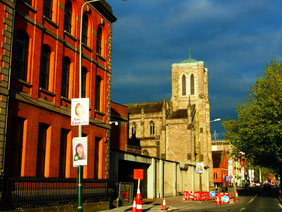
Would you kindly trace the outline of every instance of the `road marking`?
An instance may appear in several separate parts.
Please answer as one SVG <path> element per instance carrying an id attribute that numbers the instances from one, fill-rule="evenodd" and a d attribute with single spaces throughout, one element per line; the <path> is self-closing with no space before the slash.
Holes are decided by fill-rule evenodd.
<path id="1" fill-rule="evenodd" d="M 258 195 L 255 195 L 252 199 L 248 201 L 247 205 L 251 204 Z M 243 211 L 246 210 L 246 208 L 242 208 L 238 211 L 241 212 Z"/>
<path id="2" fill-rule="evenodd" d="M 247 204 L 249 204 L 253 202 L 254 200 L 258 195 L 258 194 L 254 196 Z"/>

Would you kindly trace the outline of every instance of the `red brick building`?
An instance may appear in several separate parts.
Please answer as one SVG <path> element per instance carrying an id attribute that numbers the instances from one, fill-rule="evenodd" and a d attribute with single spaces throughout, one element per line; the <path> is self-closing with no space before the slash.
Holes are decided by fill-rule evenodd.
<path id="1" fill-rule="evenodd" d="M 14 26 L 15 6 L 15 0 L 0 0 L 0 46 L 1 44 L 0 51 L 0 176 L 2 176 L 4 172 L 3 173 L 4 168 L 5 148 L 7 129 L 7 125 L 8 113 L 7 115 L 8 108 L 9 96 L 10 78 L 12 58 L 12 48 L 14 29 L 13 24 Z"/>
<path id="2" fill-rule="evenodd" d="M 79 48 L 80 26 L 80 9 L 85 1 L 81 0 L 17 0 L 16 8 L 11 74 L 11 82 L 9 102 L 8 128 L 5 155 L 5 175 L 9 176 L 36 177 L 47 177 L 76 178 L 77 172 L 72 163 L 72 138 L 78 136 L 78 127 L 71 127 L 70 117 L 71 99 L 79 97 Z M 87 137 L 88 147 L 88 165 L 83 168 L 83 178 L 90 179 L 107 179 L 109 175 L 109 159 L 110 149 L 108 141 L 110 137 L 110 119 L 111 59 L 112 23 L 116 21 L 111 8 L 105 1 L 90 3 L 84 8 L 82 30 L 82 97 L 89 98 L 90 105 L 89 118 L 90 116 L 89 126 L 82 126 L 82 136 Z"/>

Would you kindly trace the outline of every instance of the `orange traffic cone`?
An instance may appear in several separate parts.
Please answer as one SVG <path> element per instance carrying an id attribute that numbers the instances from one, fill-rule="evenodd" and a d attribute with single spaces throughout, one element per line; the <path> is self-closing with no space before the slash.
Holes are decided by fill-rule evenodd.
<path id="1" fill-rule="evenodd" d="M 216 197 L 216 205 L 221 205 L 220 200 L 220 196 L 218 194 Z"/>
<path id="2" fill-rule="evenodd" d="M 163 200 L 162 209 L 160 210 L 167 210 L 165 196 Z"/>
<path id="3" fill-rule="evenodd" d="M 137 199 L 136 201 L 137 205 L 136 208 L 136 212 L 142 212 L 142 200 L 141 199 Z"/>
<path id="4" fill-rule="evenodd" d="M 136 212 L 136 200 L 134 196 L 134 198 L 132 210 L 132 212 Z"/>
<path id="5" fill-rule="evenodd" d="M 236 199 L 239 200 L 238 192 L 236 190 Z"/>
<path id="6" fill-rule="evenodd" d="M 141 200 L 141 195 L 140 188 L 138 188 L 137 191 L 136 199 L 139 200 Z"/>

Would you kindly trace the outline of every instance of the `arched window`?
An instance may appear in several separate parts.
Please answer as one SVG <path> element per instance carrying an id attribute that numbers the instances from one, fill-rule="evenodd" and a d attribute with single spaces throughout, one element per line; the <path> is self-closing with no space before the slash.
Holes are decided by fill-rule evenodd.
<path id="1" fill-rule="evenodd" d="M 61 96 L 68 98 L 69 96 L 69 83 L 70 67 L 70 61 L 68 57 L 64 57 L 63 59 L 62 76 L 62 81 Z"/>
<path id="2" fill-rule="evenodd" d="M 41 55 L 41 59 L 40 76 L 40 87 L 45 89 L 48 90 L 49 86 L 49 77 L 50 61 L 50 57 L 51 51 L 49 46 L 48 45 L 44 45 L 42 46 Z"/>
<path id="3" fill-rule="evenodd" d="M 84 98 L 86 97 L 86 93 L 87 77 L 87 69 L 84 67 L 82 67 L 82 71 L 81 75 L 82 73 L 81 80 L 81 84 L 82 82 L 81 87 L 81 97 Z"/>
<path id="4" fill-rule="evenodd" d="M 70 1 L 67 1 L 65 5 L 64 21 L 64 30 L 68 31 L 67 32 L 71 33 L 71 27 L 72 11 L 72 5 Z"/>
<path id="5" fill-rule="evenodd" d="M 97 50 L 97 54 L 102 55 L 102 28 L 100 25 L 97 30 L 97 45 L 96 45 L 97 47 L 96 52 Z"/>
<path id="6" fill-rule="evenodd" d="M 100 109 L 101 103 L 101 78 L 102 77 L 98 76 L 96 78 L 95 94 L 95 110 L 100 111 L 101 107 Z"/>
<path id="7" fill-rule="evenodd" d="M 132 123 L 131 132 L 132 130 L 132 137 L 133 135 L 136 136 L 136 124 L 134 123 Z"/>
<path id="8" fill-rule="evenodd" d="M 43 15 L 49 18 L 50 19 L 52 19 L 52 2 L 53 4 L 52 0 L 44 0 L 44 2 Z"/>
<path id="9" fill-rule="evenodd" d="M 184 74 L 182 77 L 182 95 L 185 96 L 186 94 L 186 77 Z"/>
<path id="10" fill-rule="evenodd" d="M 195 95 L 195 90 L 194 83 L 195 85 L 194 80 L 194 75 L 192 74 L 190 78 L 190 90 L 191 94 L 190 92 L 191 95 Z"/>
<path id="11" fill-rule="evenodd" d="M 27 70 L 28 49 L 29 42 L 29 38 L 26 32 L 22 31 L 18 31 L 16 35 L 15 49 L 14 66 L 14 74 L 15 78 L 20 78 L 18 79 L 26 80 Z"/>
<path id="12" fill-rule="evenodd" d="M 214 179 L 216 180 L 218 176 L 217 177 L 217 172 L 215 172 L 214 175 Z"/>
<path id="13" fill-rule="evenodd" d="M 83 16 L 82 29 L 82 44 L 83 42 L 86 46 L 87 45 L 88 35 L 87 36 L 88 32 L 88 17 L 85 13 Z"/>
<path id="14" fill-rule="evenodd" d="M 154 135 L 155 133 L 155 126 L 153 121 L 151 122 L 150 123 L 150 135 Z"/>

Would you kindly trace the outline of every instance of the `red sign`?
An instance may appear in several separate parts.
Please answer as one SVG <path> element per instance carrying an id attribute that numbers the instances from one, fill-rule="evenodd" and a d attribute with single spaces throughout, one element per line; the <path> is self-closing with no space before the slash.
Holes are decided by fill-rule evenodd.
<path id="1" fill-rule="evenodd" d="M 143 180 L 143 169 L 134 169 L 134 174 L 133 178 L 136 180 L 141 179 L 139 180 Z"/>

